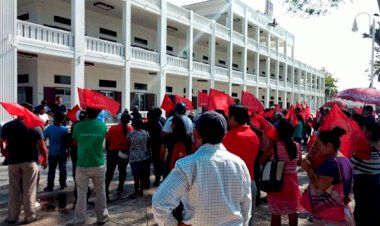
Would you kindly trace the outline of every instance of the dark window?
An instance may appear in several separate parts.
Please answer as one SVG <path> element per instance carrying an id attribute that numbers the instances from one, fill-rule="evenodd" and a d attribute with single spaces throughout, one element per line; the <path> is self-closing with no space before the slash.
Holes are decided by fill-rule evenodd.
<path id="1" fill-rule="evenodd" d="M 202 92 L 207 94 L 209 92 L 206 90 L 202 90 Z"/>
<path id="2" fill-rule="evenodd" d="M 71 78 L 70 76 L 62 75 L 55 75 L 54 78 L 54 83 L 61 84 L 65 84 L 70 85 L 71 83 Z"/>
<path id="3" fill-rule="evenodd" d="M 102 34 L 108 35 L 110 36 L 117 37 L 117 32 L 115 31 L 109 30 L 104 28 L 100 28 L 99 32 Z"/>
<path id="4" fill-rule="evenodd" d="M 173 87 L 169 86 L 166 86 L 166 92 L 171 93 L 173 91 Z"/>
<path id="5" fill-rule="evenodd" d="M 222 65 L 225 65 L 227 63 L 225 62 L 226 61 L 220 60 L 217 62 Z"/>
<path id="6" fill-rule="evenodd" d="M 21 83 L 28 83 L 29 81 L 29 74 L 20 74 L 19 76 L 18 74 L 18 78 L 17 82 L 20 84 Z"/>
<path id="7" fill-rule="evenodd" d="M 262 96 L 262 99 L 265 99 L 265 96 Z"/>
<path id="8" fill-rule="evenodd" d="M 71 19 L 66 18 L 58 16 L 54 16 L 54 20 L 55 22 L 71 26 Z"/>
<path id="9" fill-rule="evenodd" d="M 117 84 L 117 82 L 112 80 L 99 80 L 99 87 L 107 87 L 116 88 Z"/>
<path id="10" fill-rule="evenodd" d="M 274 97 L 272 96 L 271 95 L 270 100 L 274 100 Z"/>
<path id="11" fill-rule="evenodd" d="M 235 68 L 238 68 L 238 64 L 233 64 L 231 65 Z"/>
<path id="12" fill-rule="evenodd" d="M 234 97 L 238 97 L 238 94 L 236 93 L 231 93 L 231 96 Z"/>
<path id="13" fill-rule="evenodd" d="M 183 88 L 183 92 L 185 95 L 186 91 L 186 88 Z"/>
<path id="14" fill-rule="evenodd" d="M 99 39 L 108 41 L 113 42 L 118 42 L 115 40 L 102 37 L 99 37 Z"/>
<path id="15" fill-rule="evenodd" d="M 139 44 L 147 46 L 148 45 L 148 41 L 144 39 L 136 37 L 135 36 L 134 41 L 136 44 Z"/>
<path id="16" fill-rule="evenodd" d="M 208 56 L 203 56 L 203 60 L 208 61 Z"/>
<path id="17" fill-rule="evenodd" d="M 167 46 L 166 49 L 168 51 L 173 52 L 173 47 L 171 46 Z"/>
<path id="18" fill-rule="evenodd" d="M 17 17 L 20 21 L 21 20 L 25 21 L 29 20 L 29 13 L 28 13 L 21 15 Z"/>
<path id="19" fill-rule="evenodd" d="M 281 97 L 279 97 L 278 100 L 281 101 Z"/>
<path id="20" fill-rule="evenodd" d="M 134 83 L 134 89 L 137 90 L 147 90 L 148 89 L 147 84 L 139 83 Z"/>

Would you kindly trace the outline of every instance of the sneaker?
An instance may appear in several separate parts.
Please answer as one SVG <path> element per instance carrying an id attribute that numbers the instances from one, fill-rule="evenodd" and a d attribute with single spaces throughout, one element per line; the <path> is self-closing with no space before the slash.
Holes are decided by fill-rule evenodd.
<path id="1" fill-rule="evenodd" d="M 107 218 L 103 221 L 99 221 L 98 220 L 97 225 L 102 225 L 107 224 L 105 223 L 109 221 L 109 217 L 107 215 Z"/>
<path id="2" fill-rule="evenodd" d="M 52 192 L 53 190 L 53 188 L 51 187 L 45 187 L 44 190 L 46 192 Z"/>

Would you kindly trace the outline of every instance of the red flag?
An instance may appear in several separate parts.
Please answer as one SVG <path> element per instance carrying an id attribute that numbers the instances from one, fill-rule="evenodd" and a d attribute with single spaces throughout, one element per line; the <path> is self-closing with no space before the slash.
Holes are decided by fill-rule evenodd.
<path id="1" fill-rule="evenodd" d="M 275 113 L 275 109 L 271 109 L 267 111 L 262 114 L 261 115 L 265 118 L 273 118 L 273 117 Z"/>
<path id="2" fill-rule="evenodd" d="M 214 89 L 210 89 L 209 99 L 208 106 L 207 110 L 222 110 L 224 111 L 227 116 L 228 114 L 228 107 L 234 103 L 234 99 L 227 94 L 223 92 Z"/>
<path id="3" fill-rule="evenodd" d="M 87 107 L 89 107 L 100 110 L 107 110 L 111 112 L 113 116 L 116 116 L 118 112 L 120 107 L 120 103 L 108 97 L 107 97 L 100 93 L 87 89 L 82 89 L 78 87 L 78 91 L 80 104 L 82 108 Z"/>
<path id="4" fill-rule="evenodd" d="M 353 153 L 359 158 L 364 159 L 369 159 L 370 151 L 370 147 L 363 131 L 359 127 L 359 126 L 347 117 L 341 110 L 337 105 L 333 105 L 332 109 L 330 111 L 323 122 L 320 128 L 320 131 L 331 130 L 337 126 L 344 129 L 347 132 L 340 138 L 341 144 L 340 150 L 343 155 L 350 158 Z"/>
<path id="5" fill-rule="evenodd" d="M 363 107 L 361 106 L 359 107 L 354 107 L 354 112 L 357 114 L 362 115 L 363 109 Z"/>
<path id="6" fill-rule="evenodd" d="M 198 104 L 197 102 L 198 107 L 207 107 L 208 103 L 208 98 L 209 98 L 208 94 L 198 91 Z"/>
<path id="7" fill-rule="evenodd" d="M 251 124 L 257 128 L 260 128 L 260 123 L 255 116 L 256 115 L 254 115 L 250 116 L 250 118 Z"/>
<path id="8" fill-rule="evenodd" d="M 308 121 L 309 118 L 311 114 L 309 106 L 306 106 L 300 113 L 301 116 L 305 122 Z"/>
<path id="9" fill-rule="evenodd" d="M 275 104 L 275 112 L 277 112 L 282 113 L 283 111 L 283 110 L 279 104 Z"/>
<path id="10" fill-rule="evenodd" d="M 66 116 L 66 118 L 70 120 L 72 122 L 76 122 L 77 120 L 76 114 L 80 109 L 81 108 L 77 105 L 76 105 L 70 110 L 69 110 Z"/>
<path id="11" fill-rule="evenodd" d="M 166 116 L 168 116 L 171 110 L 172 110 L 176 107 L 175 106 L 171 100 L 166 94 L 162 102 L 161 107 L 163 109 L 166 111 Z"/>
<path id="12" fill-rule="evenodd" d="M 194 110 L 193 109 L 192 102 L 188 99 L 184 97 L 177 95 L 175 95 L 175 102 L 178 103 L 182 102 L 183 103 L 186 105 L 186 109 L 190 111 Z"/>
<path id="13" fill-rule="evenodd" d="M 1 104 L 5 109 L 8 113 L 14 116 L 22 117 L 26 126 L 26 127 L 30 128 L 39 127 L 44 127 L 46 123 L 37 116 L 24 107 L 16 103 L 4 102 L 0 102 Z"/>
<path id="14" fill-rule="evenodd" d="M 296 108 L 297 109 L 298 108 L 302 109 L 302 105 L 301 104 L 297 102 L 296 105 L 295 109 Z"/>
<path id="15" fill-rule="evenodd" d="M 278 135 L 277 130 L 273 125 L 260 115 L 256 114 L 255 117 L 257 121 L 258 121 L 260 125 L 260 129 L 262 129 L 267 137 L 272 141 L 278 141 Z"/>
<path id="16" fill-rule="evenodd" d="M 260 101 L 252 94 L 250 92 L 246 91 L 242 91 L 241 100 L 241 104 L 246 106 L 248 109 L 250 111 L 255 113 L 264 111 L 264 108 Z"/>
<path id="17" fill-rule="evenodd" d="M 298 124 L 299 123 L 296 115 L 295 110 L 293 105 L 291 105 L 291 106 L 285 117 L 285 119 L 287 119 L 291 122 L 294 127 L 296 127 Z"/>

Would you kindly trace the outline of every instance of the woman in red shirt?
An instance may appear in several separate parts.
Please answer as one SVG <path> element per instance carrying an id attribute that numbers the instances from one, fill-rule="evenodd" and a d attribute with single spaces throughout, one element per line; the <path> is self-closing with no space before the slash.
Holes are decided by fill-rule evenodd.
<path id="1" fill-rule="evenodd" d="M 130 125 L 128 125 L 130 121 L 130 115 L 123 113 L 120 120 L 120 123 L 111 127 L 108 131 L 106 135 L 106 142 L 107 160 L 106 183 L 106 192 L 107 200 L 110 201 L 109 196 L 109 187 L 113 177 L 116 166 L 118 166 L 119 176 L 119 184 L 117 190 L 118 195 L 120 196 L 124 190 L 124 183 L 126 179 L 127 175 L 126 169 L 128 164 L 128 156 L 126 155 L 128 147 L 127 134 L 132 131 L 133 131 L 133 127 Z M 124 153 L 125 158 L 119 156 L 119 152 Z"/>

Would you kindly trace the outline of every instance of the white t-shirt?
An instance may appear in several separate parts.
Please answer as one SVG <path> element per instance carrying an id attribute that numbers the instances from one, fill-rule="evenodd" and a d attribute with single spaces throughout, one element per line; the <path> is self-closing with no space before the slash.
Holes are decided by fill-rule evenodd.
<path id="1" fill-rule="evenodd" d="M 45 114 L 38 114 L 38 117 L 44 121 L 45 122 L 49 121 L 49 117 L 48 114 L 44 113 Z"/>
<path id="2" fill-rule="evenodd" d="M 193 133 L 193 124 L 190 118 L 189 118 L 185 115 L 180 115 L 182 118 L 183 122 L 184 122 L 187 134 L 189 134 L 189 135 Z M 171 133 L 172 132 L 171 123 L 173 116 L 171 117 L 169 117 L 166 122 L 162 131 L 167 133 Z"/>

